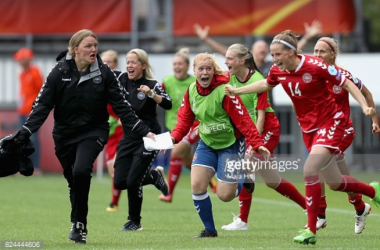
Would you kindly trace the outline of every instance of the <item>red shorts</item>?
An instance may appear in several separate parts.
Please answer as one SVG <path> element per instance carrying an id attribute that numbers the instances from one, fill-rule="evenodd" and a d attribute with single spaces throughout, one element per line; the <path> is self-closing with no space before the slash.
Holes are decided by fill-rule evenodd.
<path id="1" fill-rule="evenodd" d="M 325 122 L 323 126 L 321 126 L 318 130 L 308 133 L 303 133 L 303 141 L 309 153 L 313 146 L 319 146 L 327 148 L 332 154 L 339 152 L 341 145 L 342 140 L 344 136 L 347 123 L 345 118 L 341 116 L 341 117 L 329 120 Z"/>
<path id="2" fill-rule="evenodd" d="M 280 127 L 268 130 L 264 130 L 261 135 L 261 136 L 264 141 L 264 146 L 273 154 L 274 151 L 277 147 L 279 143 L 280 139 Z"/>
<path id="3" fill-rule="evenodd" d="M 198 126 L 200 122 L 196 120 L 190 129 L 190 131 L 188 133 L 182 140 L 186 143 L 191 146 L 192 145 L 198 142 L 200 138 L 199 135 L 199 133 Z"/>
<path id="4" fill-rule="evenodd" d="M 261 135 L 261 139 L 262 138 L 264 142 L 264 146 L 269 150 L 271 154 L 271 158 L 269 159 L 274 160 L 275 158 L 274 151 L 277 147 L 279 143 L 280 139 L 280 127 L 277 126 L 269 129 L 264 129 L 264 130 Z M 264 160 L 262 155 L 260 154 L 255 154 L 254 158 L 257 159 Z"/>
<path id="5" fill-rule="evenodd" d="M 344 153 L 347 149 L 352 143 L 354 139 L 355 135 L 355 131 L 353 127 L 352 121 L 350 119 L 347 127 L 346 127 L 344 136 L 339 147 L 341 151 L 341 154 L 344 155 Z"/>
<path id="6" fill-rule="evenodd" d="M 120 140 L 122 139 L 123 135 L 123 131 L 121 126 L 116 129 L 114 134 L 110 136 L 107 143 L 105 147 L 105 152 L 106 160 L 107 164 L 113 160 L 117 150 L 117 146 Z M 121 131 L 118 131 L 119 130 Z"/>

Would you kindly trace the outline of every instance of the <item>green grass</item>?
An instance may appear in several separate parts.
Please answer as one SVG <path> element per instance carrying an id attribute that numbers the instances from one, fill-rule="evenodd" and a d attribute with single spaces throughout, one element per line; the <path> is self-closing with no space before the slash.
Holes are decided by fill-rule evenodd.
<path id="1" fill-rule="evenodd" d="M 229 249 L 304 249 L 308 248 L 329 249 L 379 249 L 380 216 L 379 209 L 373 206 L 372 213 L 368 218 L 366 228 L 361 235 L 354 235 L 354 209 L 348 202 L 345 194 L 328 191 L 327 196 L 328 208 L 327 212 L 328 220 L 327 228 L 319 231 L 317 246 L 304 246 L 293 243 L 292 239 L 306 223 L 306 217 L 301 209 L 296 205 L 265 186 L 262 181 L 258 181 L 251 210 L 248 231 L 223 231 L 219 227 L 232 221 L 232 213 L 238 214 L 238 199 L 225 203 L 220 201 L 215 194 L 210 194 L 213 204 L 214 219 L 218 230 L 218 238 L 194 239 L 193 236 L 199 233 L 203 226 L 195 210 L 191 196 L 189 174 L 184 173 L 177 186 L 173 202 L 169 204 L 158 200 L 159 191 L 152 186 L 145 187 L 142 217 L 143 232 L 123 232 L 119 231 L 127 219 L 127 202 L 126 191 L 122 193 L 118 212 L 106 212 L 105 209 L 110 200 L 111 179 L 107 176 L 102 180 L 93 179 L 90 193 L 88 223 L 89 232 L 86 245 L 75 245 L 68 240 L 68 234 L 70 227 L 70 207 L 66 182 L 62 175 L 48 175 L 28 177 L 12 176 L 0 179 L 1 201 L 0 218 L 0 241 L 9 240 L 38 240 L 44 242 L 44 249 Z M 354 174 L 361 180 L 368 182 L 377 177 L 369 174 Z M 304 194 L 302 178 L 293 176 L 296 186 Z M 364 198 L 367 203 L 369 198 Z"/>

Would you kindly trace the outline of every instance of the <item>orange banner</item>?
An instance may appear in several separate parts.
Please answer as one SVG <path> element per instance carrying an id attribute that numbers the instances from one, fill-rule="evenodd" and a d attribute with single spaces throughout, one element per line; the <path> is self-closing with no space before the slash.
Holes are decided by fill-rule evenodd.
<path id="1" fill-rule="evenodd" d="M 304 22 L 310 23 L 317 18 L 323 25 L 323 32 L 327 34 L 352 32 L 356 21 L 356 14 L 354 0 L 279 0 L 273 1 L 269 0 L 193 0 L 189 1 L 175 0 L 173 2 L 173 34 L 176 36 L 194 36 L 193 24 L 198 23 L 203 27 L 209 24 L 210 28 L 209 35 L 245 35 L 249 34 L 256 35 L 274 35 L 283 31 L 283 30 L 290 29 L 300 34 L 304 33 Z"/>
<path id="2" fill-rule="evenodd" d="M 85 28 L 92 29 L 96 34 L 106 33 L 131 32 L 131 0 L 82 0 L 78 1 L 68 0 L 0 0 L 0 7 L 1 12 L 0 19 L 0 34 L 25 34 L 29 33 L 34 34 L 55 34 L 74 33 L 79 30 Z"/>

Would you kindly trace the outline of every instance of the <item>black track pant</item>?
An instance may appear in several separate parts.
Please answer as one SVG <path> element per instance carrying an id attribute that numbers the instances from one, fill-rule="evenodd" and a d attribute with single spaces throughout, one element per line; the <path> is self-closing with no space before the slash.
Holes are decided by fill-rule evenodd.
<path id="1" fill-rule="evenodd" d="M 73 144 L 62 146 L 56 146 L 56 155 L 60 162 L 63 168 L 63 173 L 68 183 L 71 206 L 71 222 L 81 222 L 87 225 L 88 203 L 88 199 L 90 188 L 91 178 L 91 174 L 93 170 L 93 165 L 98 155 L 103 149 L 104 145 L 98 142 L 98 139 L 94 138 L 89 138 Z"/>
<path id="2" fill-rule="evenodd" d="M 144 147 L 142 140 L 132 140 L 123 138 L 119 143 L 115 162 L 114 183 L 115 188 L 122 190 L 127 189 L 128 193 L 129 219 L 137 223 L 140 223 L 141 217 L 140 218 L 143 198 L 142 185 L 154 184 L 157 179 L 157 172 L 153 170 L 150 170 L 153 163 L 159 151 L 147 151 Z"/>

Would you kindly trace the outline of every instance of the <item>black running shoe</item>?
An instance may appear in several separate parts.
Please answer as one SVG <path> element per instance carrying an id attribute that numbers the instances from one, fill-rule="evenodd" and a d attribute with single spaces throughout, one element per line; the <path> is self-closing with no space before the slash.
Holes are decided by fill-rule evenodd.
<path id="1" fill-rule="evenodd" d="M 133 222 L 134 221 L 128 220 L 127 222 L 120 231 L 140 231 L 144 229 L 142 228 L 141 224 Z"/>
<path id="2" fill-rule="evenodd" d="M 217 231 L 213 232 L 210 231 L 206 229 L 205 229 L 201 231 L 201 233 L 196 236 L 194 236 L 194 238 L 198 238 L 213 237 L 217 237 Z"/>
<path id="3" fill-rule="evenodd" d="M 84 224 L 80 222 L 74 222 L 76 223 L 72 223 L 71 229 L 69 235 L 69 239 L 73 241 L 76 243 L 86 244 L 86 239 L 88 231 L 87 230 Z"/>
<path id="4" fill-rule="evenodd" d="M 157 166 L 155 170 L 158 174 L 158 179 L 156 180 L 155 187 L 161 191 L 163 195 L 167 196 L 169 193 L 169 186 L 167 181 L 165 175 L 163 167 L 159 166 Z"/>

